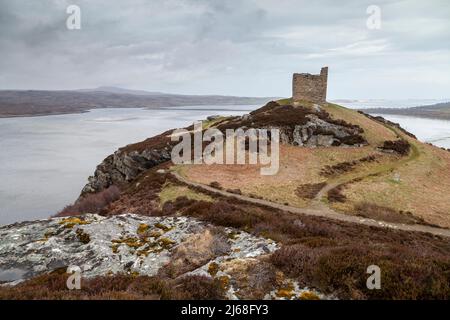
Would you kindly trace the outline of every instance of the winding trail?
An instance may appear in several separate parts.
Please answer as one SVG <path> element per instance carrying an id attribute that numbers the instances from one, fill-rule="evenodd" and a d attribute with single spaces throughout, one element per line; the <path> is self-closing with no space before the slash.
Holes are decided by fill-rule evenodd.
<path id="1" fill-rule="evenodd" d="M 301 208 L 285 205 L 262 199 L 257 199 L 242 195 L 232 193 L 214 188 L 210 186 L 188 180 L 175 172 L 170 173 L 179 181 L 188 185 L 195 187 L 224 196 L 235 198 L 240 200 L 281 210 L 297 214 L 301 214 L 322 217 L 350 223 L 356 223 L 365 225 L 406 231 L 423 232 L 450 238 L 450 229 L 446 229 L 423 225 L 414 224 L 414 225 L 395 223 L 390 223 L 339 213 L 333 210 L 321 203 L 314 203 L 311 207 L 305 208 Z"/>

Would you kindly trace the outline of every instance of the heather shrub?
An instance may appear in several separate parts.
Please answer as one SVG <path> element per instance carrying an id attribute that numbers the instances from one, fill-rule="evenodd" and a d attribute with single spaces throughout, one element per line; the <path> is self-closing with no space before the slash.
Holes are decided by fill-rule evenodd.
<path id="1" fill-rule="evenodd" d="M 254 299 L 263 299 L 266 293 L 271 291 L 277 283 L 276 271 L 273 265 L 269 263 L 262 261 L 258 261 L 251 269 L 247 270 L 248 278 L 248 286 L 251 292 L 250 293 Z"/>
<path id="2" fill-rule="evenodd" d="M 448 285 L 450 278 L 449 270 L 450 262 L 448 255 L 450 251 L 450 244 L 444 240 L 422 233 L 398 231 L 328 220 L 324 218 L 301 216 L 266 207 L 249 204 L 239 200 L 222 198 L 214 203 L 198 202 L 186 203 L 187 207 L 180 209 L 183 214 L 192 216 L 216 225 L 239 228 L 257 235 L 271 238 L 285 245 L 272 255 L 271 263 L 288 276 L 299 280 L 301 284 L 318 288 L 322 292 L 335 294 L 341 298 L 364 299 L 437 299 L 450 297 Z M 382 290 L 367 290 L 366 281 L 369 276 L 366 272 L 368 266 L 373 264 L 380 266 L 382 270 Z"/>
<path id="3" fill-rule="evenodd" d="M 214 198 L 214 202 L 198 201 L 182 197 L 166 202 L 160 212 L 153 208 L 145 214 L 184 215 L 191 216 L 217 226 L 232 227 L 275 240 L 283 246 L 269 259 L 274 268 L 264 268 L 264 278 L 273 279 L 273 274 L 281 271 L 288 276 L 299 280 L 302 285 L 316 287 L 320 292 L 336 294 L 340 298 L 367 299 L 432 299 L 449 298 L 450 243 L 442 238 L 418 232 L 408 232 L 342 222 L 319 217 L 295 214 L 276 209 L 210 193 L 198 188 L 192 188 L 200 192 L 204 192 Z M 133 185 L 126 192 L 126 207 L 138 211 L 158 205 L 157 196 L 162 184 L 171 176 L 159 175 L 152 181 L 154 174 L 150 172 L 138 181 L 141 185 L 137 188 Z M 382 272 L 382 290 L 370 290 L 366 289 L 367 267 L 372 264 L 380 265 Z M 260 297 L 255 293 L 265 291 L 267 283 L 250 270 L 242 272 L 252 284 L 248 288 L 249 292 L 255 292 L 254 298 Z M 212 279 L 204 280 L 206 296 L 214 296 L 220 286 Z M 164 294 L 157 293 L 158 297 L 173 298 L 176 294 L 169 290 L 179 278 L 163 280 L 169 288 Z M 184 290 L 177 290 L 177 298 L 184 299 L 187 294 Z M 180 253 L 179 258 L 183 259 L 193 253 L 191 248 L 184 255 Z M 344 184 L 337 187 L 337 198 L 345 186 Z M 173 264 L 172 272 L 176 276 L 178 265 Z M 113 203 L 115 207 L 124 199 L 123 195 L 120 200 Z M 183 288 L 187 288 L 193 284 L 188 283 Z M 373 161 L 363 158 L 358 161 Z M 139 294 L 133 291 L 133 295 Z"/>
<path id="4" fill-rule="evenodd" d="M 234 189 L 226 189 L 227 192 L 239 195 L 242 195 L 242 191 L 238 188 Z"/>
<path id="5" fill-rule="evenodd" d="M 45 274 L 23 282 L 15 286 L 0 286 L 0 300 L 38 300 L 47 299 L 58 300 L 81 299 L 109 300 L 150 299 L 162 299 L 166 300 L 179 299 L 224 299 L 224 292 L 219 282 L 210 278 L 199 276 L 188 276 L 175 280 L 167 279 L 156 276 L 152 277 L 146 276 L 133 276 L 120 274 L 111 276 L 104 276 L 87 279 L 82 279 L 80 290 L 68 290 L 66 284 L 69 274 L 59 272 L 55 273 Z"/>
<path id="6" fill-rule="evenodd" d="M 347 199 L 345 195 L 341 193 L 342 190 L 344 186 L 343 184 L 337 186 L 336 187 L 329 190 L 327 194 L 328 200 L 331 202 L 345 202 Z"/>
<path id="7" fill-rule="evenodd" d="M 212 182 L 208 185 L 214 188 L 219 189 L 219 190 L 222 189 L 222 188 L 219 182 L 215 181 Z"/>
<path id="8" fill-rule="evenodd" d="M 366 144 L 367 142 L 361 135 L 357 134 L 358 135 L 351 135 L 340 138 L 341 143 L 348 145 Z"/>
<path id="9" fill-rule="evenodd" d="M 320 190 L 324 188 L 326 186 L 326 182 L 320 182 L 322 183 L 303 184 L 297 187 L 296 191 L 295 192 L 298 197 L 303 198 L 310 199 L 314 199 Z"/>
<path id="10" fill-rule="evenodd" d="M 205 276 L 193 275 L 195 276 L 189 276 L 183 277 L 177 281 L 176 286 L 176 290 L 179 290 L 176 297 L 177 299 L 200 300 L 220 300 L 225 299 L 225 294 L 222 286 L 219 280 L 210 278 Z"/>
<path id="11" fill-rule="evenodd" d="M 406 155 L 408 154 L 411 147 L 409 143 L 405 140 L 401 139 L 400 140 L 392 141 L 384 141 L 382 148 L 384 150 L 393 151 L 401 155 Z"/>
<path id="12" fill-rule="evenodd" d="M 244 213 L 236 207 L 232 205 L 225 201 L 219 201 L 214 203 L 210 203 L 203 201 L 199 201 L 184 209 L 185 214 L 200 218 L 204 220 L 207 220 L 217 225 L 224 226 L 239 228 L 244 228 L 253 224 L 254 217 L 250 215 Z"/>
<path id="13" fill-rule="evenodd" d="M 450 265 L 450 259 L 431 254 L 424 254 L 399 245 L 387 245 L 383 248 L 375 246 L 352 244 L 335 247 L 328 247 L 312 248 L 301 245 L 284 246 L 271 257 L 273 264 L 290 276 L 298 279 L 301 283 L 319 288 L 324 292 L 337 294 L 340 298 L 353 299 L 448 299 L 450 295 L 450 276 L 448 272 Z M 366 272 L 369 265 L 378 265 L 381 270 L 381 290 L 369 290 L 366 285 L 366 281 L 369 276 Z"/>
<path id="14" fill-rule="evenodd" d="M 360 202 L 354 206 L 354 210 L 357 215 L 368 218 L 378 220 L 389 222 L 399 223 L 412 224 L 419 223 L 424 224 L 423 219 L 415 217 L 410 212 L 398 211 L 388 207 L 376 205 L 377 204 L 366 202 Z"/>
<path id="15" fill-rule="evenodd" d="M 119 199 L 120 195 L 120 191 L 118 187 L 114 186 L 110 186 L 110 187 L 100 192 L 93 194 L 88 194 L 81 198 L 77 200 L 74 204 L 67 206 L 55 215 L 60 217 L 64 216 L 68 216 L 77 215 L 88 213 L 98 213 L 104 208 L 111 203 Z"/>

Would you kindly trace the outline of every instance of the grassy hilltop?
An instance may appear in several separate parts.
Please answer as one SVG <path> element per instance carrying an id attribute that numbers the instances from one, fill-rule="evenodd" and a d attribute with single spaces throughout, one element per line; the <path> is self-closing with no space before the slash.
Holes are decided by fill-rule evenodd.
<path id="1" fill-rule="evenodd" d="M 260 176 L 258 167 L 251 165 L 232 166 L 216 165 L 198 165 L 186 166 L 181 169 L 184 176 L 191 180 L 207 184 L 216 182 L 226 189 L 239 188 L 242 193 L 293 206 L 304 207 L 312 205 L 317 201 L 336 210 L 352 215 L 360 214 L 372 218 L 395 222 L 409 223 L 421 221 L 443 227 L 450 227 L 450 202 L 445 195 L 450 193 L 450 152 L 422 143 L 398 127 L 388 122 L 378 121 L 358 112 L 335 104 L 328 103 L 321 107 L 334 118 L 363 128 L 362 135 L 368 143 L 362 147 L 351 147 L 343 148 L 339 146 L 310 148 L 300 147 L 287 144 L 281 145 L 280 168 L 278 174 L 271 176 Z M 410 146 L 406 154 L 389 153 L 382 149 L 385 141 L 395 141 L 404 139 Z M 287 105 L 291 101 L 287 99 L 279 102 Z M 272 112 L 269 108 L 266 112 L 271 116 Z"/>

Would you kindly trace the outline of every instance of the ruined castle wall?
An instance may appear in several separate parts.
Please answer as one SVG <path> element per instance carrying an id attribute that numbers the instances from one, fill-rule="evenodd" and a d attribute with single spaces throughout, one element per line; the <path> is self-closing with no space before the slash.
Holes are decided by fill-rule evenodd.
<path id="1" fill-rule="evenodd" d="M 293 76 L 293 101 L 305 100 L 317 103 L 322 103 L 326 101 L 327 84 L 328 68 L 326 67 L 321 69 L 321 73 L 318 75 L 314 75 L 306 73 L 295 73 Z"/>

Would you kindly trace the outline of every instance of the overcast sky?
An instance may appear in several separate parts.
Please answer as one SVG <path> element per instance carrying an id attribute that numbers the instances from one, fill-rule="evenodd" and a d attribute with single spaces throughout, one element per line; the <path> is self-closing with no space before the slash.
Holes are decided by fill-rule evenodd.
<path id="1" fill-rule="evenodd" d="M 328 98 L 450 98 L 450 0 L 367 1 L 231 0 L 84 0 L 0 0 L 0 89 L 70 89 L 111 86 L 176 93 L 197 94 L 218 94 L 256 96 L 290 96 L 292 72 L 318 73 L 321 66 L 329 65 Z M 81 30 L 68 30 L 66 26 L 66 7 L 76 3 L 81 9 Z M 381 29 L 368 29 L 366 22 L 370 15 L 366 13 L 368 5 L 378 5 L 381 10 Z"/>

